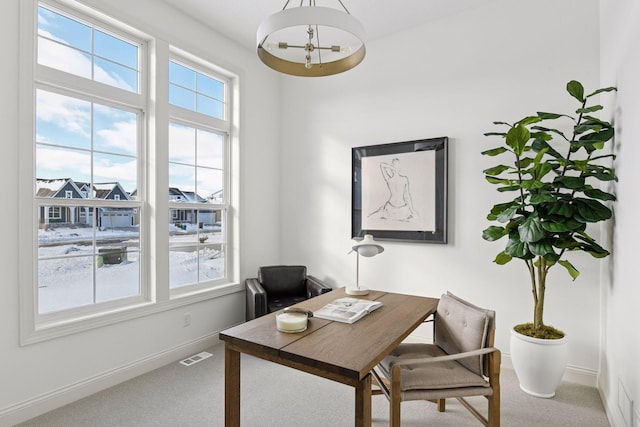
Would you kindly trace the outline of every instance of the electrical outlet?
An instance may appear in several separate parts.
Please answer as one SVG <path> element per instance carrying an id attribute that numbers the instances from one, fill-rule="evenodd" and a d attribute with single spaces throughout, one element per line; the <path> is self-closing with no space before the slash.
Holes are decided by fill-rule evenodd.
<path id="1" fill-rule="evenodd" d="M 629 397 L 623 384 L 621 379 L 619 377 L 618 386 L 618 407 L 623 417 L 624 422 L 626 427 L 633 427 L 633 401 Z"/>
<path id="2" fill-rule="evenodd" d="M 191 314 L 188 312 L 183 314 L 183 327 L 187 327 L 190 326 L 191 320 Z"/>

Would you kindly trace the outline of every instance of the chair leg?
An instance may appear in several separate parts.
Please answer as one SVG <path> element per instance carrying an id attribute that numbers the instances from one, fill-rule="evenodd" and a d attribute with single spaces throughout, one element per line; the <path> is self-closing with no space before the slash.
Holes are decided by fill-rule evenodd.
<path id="1" fill-rule="evenodd" d="M 437 408 L 439 412 L 445 412 L 446 400 L 447 399 L 437 399 Z"/>
<path id="2" fill-rule="evenodd" d="M 488 426 L 493 427 L 500 427 L 500 401 L 501 397 L 500 386 L 500 375 L 501 353 L 497 351 L 489 356 L 490 369 L 490 383 L 492 388 L 493 394 L 488 397 Z"/>
<path id="3" fill-rule="evenodd" d="M 488 421 L 487 425 L 490 427 L 500 427 L 500 418 L 499 399 L 497 402 L 494 395 L 488 398 Z"/>
<path id="4" fill-rule="evenodd" d="M 392 397 L 390 403 L 390 427 L 402 427 L 400 422 L 401 418 L 400 410 L 401 406 L 401 400 L 399 396 L 397 397 L 392 394 Z"/>
<path id="5" fill-rule="evenodd" d="M 401 401 L 400 372 L 400 368 L 396 366 L 393 371 L 391 383 L 390 407 L 390 427 L 401 427 Z"/>
<path id="6" fill-rule="evenodd" d="M 493 395 L 488 396 L 488 415 L 487 417 L 488 421 L 487 425 L 490 427 L 500 427 L 500 389 L 499 384 L 496 388 L 495 384 L 493 390 Z"/>

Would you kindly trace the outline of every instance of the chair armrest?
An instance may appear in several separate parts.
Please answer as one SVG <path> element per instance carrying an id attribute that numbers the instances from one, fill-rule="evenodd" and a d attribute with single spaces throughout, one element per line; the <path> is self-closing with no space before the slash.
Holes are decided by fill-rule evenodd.
<path id="1" fill-rule="evenodd" d="M 406 359 L 399 361 L 393 364 L 393 367 L 399 367 L 401 368 L 407 365 L 418 365 L 448 361 L 462 359 L 470 357 L 478 356 L 495 352 L 500 352 L 496 347 L 492 347 L 485 348 L 459 353 L 441 356 L 421 358 Z"/>
<path id="2" fill-rule="evenodd" d="M 267 294 L 256 278 L 245 279 L 246 297 L 246 320 L 248 321 L 267 314 Z"/>
<path id="3" fill-rule="evenodd" d="M 320 280 L 313 276 L 308 275 L 306 281 L 307 294 L 307 298 L 310 298 L 318 296 L 324 293 L 331 292 L 332 288 Z"/>

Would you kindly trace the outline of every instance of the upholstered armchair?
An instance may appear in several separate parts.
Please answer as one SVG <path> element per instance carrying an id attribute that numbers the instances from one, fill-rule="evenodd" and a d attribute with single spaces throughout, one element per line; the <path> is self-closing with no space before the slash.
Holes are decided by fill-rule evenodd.
<path id="1" fill-rule="evenodd" d="M 259 268 L 257 278 L 250 278 L 245 280 L 246 294 L 246 321 L 250 320 L 281 309 L 332 290 L 332 288 L 313 276 L 308 276 L 306 266 L 294 266 L 279 265 L 275 266 L 264 266 Z"/>
<path id="2" fill-rule="evenodd" d="M 390 400 L 390 410 L 391 426 L 400 427 L 400 405 L 402 401 L 417 400 L 429 400 L 437 403 L 439 412 L 445 411 L 445 399 L 454 397 L 479 420 L 486 426 L 498 427 L 500 423 L 500 389 L 499 378 L 501 358 L 501 352 L 493 347 L 495 326 L 495 312 L 477 307 L 447 292 L 439 301 L 434 321 L 434 344 L 402 343 L 385 358 L 372 373 L 381 390 L 374 390 L 372 394 L 384 394 Z M 485 396 L 488 401 L 488 410 L 480 412 L 464 398 L 469 396 Z"/>

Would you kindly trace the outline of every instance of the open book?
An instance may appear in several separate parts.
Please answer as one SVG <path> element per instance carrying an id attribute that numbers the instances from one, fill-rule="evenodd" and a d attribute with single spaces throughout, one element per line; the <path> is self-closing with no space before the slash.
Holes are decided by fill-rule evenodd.
<path id="1" fill-rule="evenodd" d="M 314 312 L 315 317 L 347 323 L 353 323 L 365 316 L 367 314 L 382 306 L 382 302 L 346 297 L 337 299 L 326 305 L 319 310 Z"/>

